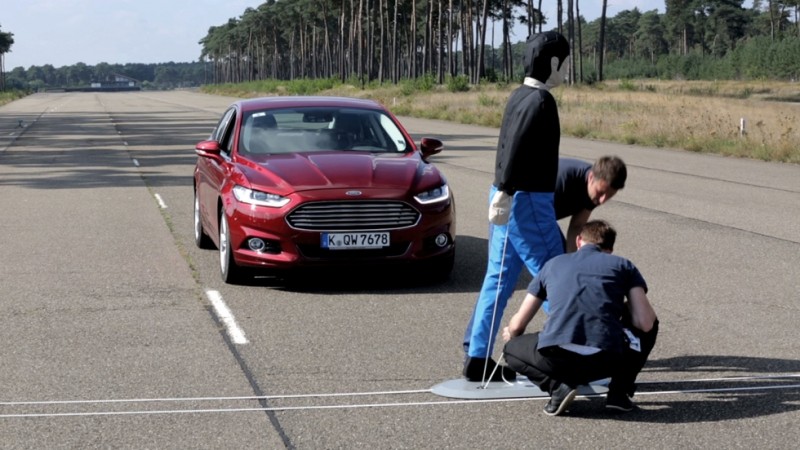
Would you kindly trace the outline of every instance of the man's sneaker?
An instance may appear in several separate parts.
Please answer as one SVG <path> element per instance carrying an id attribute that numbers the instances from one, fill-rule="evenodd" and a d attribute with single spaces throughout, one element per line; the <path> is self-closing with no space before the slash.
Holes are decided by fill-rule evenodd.
<path id="1" fill-rule="evenodd" d="M 489 358 L 488 361 L 484 358 L 474 357 L 467 357 L 464 364 L 463 374 L 469 382 L 483 382 L 485 377 L 492 377 L 488 381 L 496 382 L 501 381 L 512 381 L 516 380 L 516 372 L 505 366 L 501 366 L 495 371 L 495 367 L 499 365 L 493 359 Z"/>
<path id="2" fill-rule="evenodd" d="M 559 384 L 551 393 L 551 398 L 543 410 L 546 415 L 555 416 L 562 414 L 572 402 L 577 394 L 577 388 L 572 388 L 565 384 Z"/>
<path id="3" fill-rule="evenodd" d="M 628 395 L 622 392 L 615 392 L 609 391 L 607 395 L 606 402 L 606 409 L 612 410 L 620 412 L 628 412 L 634 409 L 634 405 L 632 401 L 628 396 Z"/>

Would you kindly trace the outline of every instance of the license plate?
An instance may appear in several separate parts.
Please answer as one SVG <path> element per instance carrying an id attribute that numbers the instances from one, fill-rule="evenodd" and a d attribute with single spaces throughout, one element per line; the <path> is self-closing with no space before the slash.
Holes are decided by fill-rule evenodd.
<path id="1" fill-rule="evenodd" d="M 365 249 L 370 249 L 388 247 L 390 244 L 390 233 L 386 232 L 353 232 L 349 233 L 321 233 L 321 247 L 332 250 Z"/>

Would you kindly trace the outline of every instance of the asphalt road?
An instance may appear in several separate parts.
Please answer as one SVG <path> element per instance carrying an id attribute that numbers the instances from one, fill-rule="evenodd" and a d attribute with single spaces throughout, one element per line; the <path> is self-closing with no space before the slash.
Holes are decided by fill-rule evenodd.
<path id="1" fill-rule="evenodd" d="M 244 287 L 222 284 L 215 252 L 196 249 L 192 235 L 193 145 L 207 135 L 231 99 L 188 92 L 35 94 L 0 108 L 0 448 L 492 448 L 795 448 L 800 437 L 800 357 L 797 328 L 800 317 L 800 167 L 666 150 L 563 138 L 561 154 L 591 160 L 608 153 L 621 156 L 629 166 L 628 186 L 592 216 L 609 220 L 620 231 L 615 252 L 634 260 L 646 278 L 662 329 L 635 399 L 641 410 L 624 415 L 607 415 L 601 398 L 579 398 L 565 417 L 542 415 L 543 399 L 483 402 L 456 401 L 429 393 L 431 386 L 460 376 L 462 353 L 460 342 L 486 266 L 486 207 L 497 129 L 402 118 L 417 141 L 424 136 L 441 137 L 447 148 L 433 160 L 445 172 L 457 198 L 458 254 L 451 280 L 431 286 L 410 280 L 369 282 L 356 273 L 333 285 L 309 278 L 299 287 L 264 278 Z M 213 307 L 209 291 L 223 299 L 243 335 L 234 337 Z M 518 306 L 527 278 L 521 279 L 509 311 Z"/>

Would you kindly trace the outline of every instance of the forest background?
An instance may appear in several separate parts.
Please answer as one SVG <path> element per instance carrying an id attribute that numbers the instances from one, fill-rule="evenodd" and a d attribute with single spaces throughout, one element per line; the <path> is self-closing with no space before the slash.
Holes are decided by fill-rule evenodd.
<path id="1" fill-rule="evenodd" d="M 205 90 L 242 95 L 327 93 L 377 98 L 398 113 L 497 126 L 506 96 L 521 79 L 524 42 L 511 43 L 511 30 L 526 27 L 529 34 L 553 28 L 568 37 L 572 48 L 568 87 L 558 89 L 564 133 L 578 136 L 800 163 L 800 154 L 796 115 L 800 94 L 796 82 L 800 75 L 800 1 L 754 0 L 751 8 L 743 8 L 743 0 L 666 0 L 664 13 L 631 9 L 605 18 L 605 0 L 601 17 L 588 23 L 580 14 L 580 0 L 558 0 L 555 19 L 540 15 L 542 0 L 349 0 L 343 1 L 271 0 L 207 31 L 198 62 L 187 63 L 74 65 L 55 68 L 51 65 L 15 68 L 0 75 L 0 89 L 26 92 L 88 85 L 121 74 L 139 80 L 145 90 L 205 86 Z M 13 42 L 13 34 L 0 30 L 0 61 Z M 502 29 L 500 42 L 494 42 L 495 27 Z"/>

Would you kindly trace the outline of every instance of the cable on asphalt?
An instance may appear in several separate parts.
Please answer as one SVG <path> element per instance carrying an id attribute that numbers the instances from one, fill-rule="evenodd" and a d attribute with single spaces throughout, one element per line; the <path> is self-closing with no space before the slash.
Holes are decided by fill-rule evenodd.
<path id="1" fill-rule="evenodd" d="M 524 401 L 549 399 L 546 397 L 520 397 L 518 398 L 468 399 L 445 400 L 441 401 L 349 404 L 333 405 L 283 406 L 252 408 L 231 408 L 151 410 L 45 413 L 20 413 L 0 414 L 0 418 L 80 416 L 117 415 L 174 414 L 204 413 L 215 412 L 282 411 L 337 409 L 350 409 L 374 407 L 425 406 Z M 111 399 L 91 400 L 13 401 L 0 402 L 0 406 L 11 407 L 18 406 L 48 406 L 90 404 L 133 403 L 199 402 L 220 401 L 263 400 L 373 396 L 427 394 L 432 393 L 430 389 L 411 390 L 331 393 L 254 396 L 202 397 L 152 398 Z M 800 388 L 800 384 L 781 385 L 767 386 L 749 386 L 722 388 L 679 389 L 654 391 L 640 391 L 635 395 L 642 396 L 736 392 Z M 749 376 L 665 381 L 646 381 L 637 384 L 664 384 L 772 380 L 800 378 L 800 373 L 780 375 Z M 601 397 L 605 394 L 591 394 L 579 397 Z"/>
<path id="2" fill-rule="evenodd" d="M 328 405 L 296 406 L 259 408 L 235 408 L 201 409 L 120 411 L 76 412 L 54 413 L 34 413 L 0 414 L 0 419 L 7 418 L 32 418 L 90 416 L 141 415 L 174 414 L 193 414 L 204 413 L 286 411 L 338 409 L 353 409 L 387 407 L 431 406 L 464 404 L 510 402 L 536 400 L 545 400 L 549 397 L 528 397 L 524 398 L 488 399 L 453 400 L 449 401 L 421 402 L 391 403 Z M 781 389 L 800 388 L 800 384 L 790 385 L 733 388 L 725 388 L 644 392 L 637 393 L 637 395 L 659 395 L 705 393 L 740 391 L 772 390 Z M 598 397 L 604 394 L 595 394 L 580 397 Z"/>

